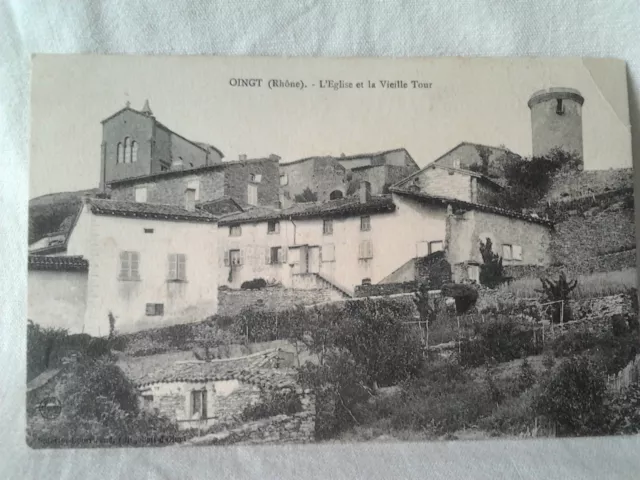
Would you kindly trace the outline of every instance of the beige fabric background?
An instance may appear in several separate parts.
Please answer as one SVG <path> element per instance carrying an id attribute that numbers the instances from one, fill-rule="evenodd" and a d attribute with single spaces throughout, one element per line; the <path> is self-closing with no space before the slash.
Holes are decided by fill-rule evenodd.
<path id="1" fill-rule="evenodd" d="M 89 53 L 352 56 L 516 55 L 609 56 L 628 60 L 635 157 L 640 152 L 638 82 L 640 75 L 640 7 L 637 0 L 437 1 L 374 2 L 266 1 L 138 1 L 0 0 L 0 234 L 3 271 L 0 277 L 0 426 L 0 478 L 129 478 L 146 479 L 186 477 L 233 478 L 330 478 L 334 479 L 433 478 L 541 479 L 632 478 L 640 477 L 640 440 L 636 438 L 585 439 L 557 441 L 500 441 L 415 444 L 375 444 L 213 449 L 131 449 L 56 451 L 30 451 L 24 444 L 24 406 L 25 354 L 27 201 L 28 197 L 29 57 L 31 53 Z"/>

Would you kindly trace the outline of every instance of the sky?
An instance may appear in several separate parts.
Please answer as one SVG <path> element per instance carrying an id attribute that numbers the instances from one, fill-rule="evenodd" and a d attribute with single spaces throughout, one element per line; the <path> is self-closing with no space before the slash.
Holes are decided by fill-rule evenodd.
<path id="1" fill-rule="evenodd" d="M 157 120 L 190 140 L 210 143 L 222 151 L 228 161 L 246 153 L 249 158 L 277 154 L 286 162 L 309 156 L 352 154 L 405 147 L 420 166 L 424 166 L 463 141 L 504 146 L 524 156 L 531 155 L 531 119 L 527 101 L 534 92 L 551 87 L 572 87 L 584 95 L 583 126 L 585 169 L 623 168 L 632 166 L 625 65 L 613 60 L 547 59 L 341 59 L 217 57 L 70 56 L 40 55 L 33 57 L 31 112 L 30 198 L 49 193 L 98 187 L 100 169 L 101 121 L 131 102 L 132 108 L 141 109 L 147 98 Z M 305 88 L 268 88 L 269 79 L 305 83 Z M 262 79 L 260 87 L 234 86 L 236 79 Z M 351 88 L 319 88 L 329 81 L 351 83 Z M 406 83 L 408 88 L 382 88 L 382 81 Z M 428 88 L 413 88 L 412 80 L 432 86 Z M 378 88 L 368 88 L 369 82 L 376 84 Z"/>

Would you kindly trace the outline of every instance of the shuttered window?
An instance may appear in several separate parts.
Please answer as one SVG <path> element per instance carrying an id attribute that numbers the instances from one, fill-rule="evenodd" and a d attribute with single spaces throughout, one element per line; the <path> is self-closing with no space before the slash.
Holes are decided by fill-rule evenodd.
<path id="1" fill-rule="evenodd" d="M 139 280 L 140 277 L 139 272 L 139 252 L 123 251 L 120 254 L 120 263 L 119 280 Z"/>
<path id="2" fill-rule="evenodd" d="M 365 240 L 360 243 L 359 248 L 359 258 L 362 259 L 368 259 L 373 257 L 372 242 L 369 240 Z"/>
<path id="3" fill-rule="evenodd" d="M 167 277 L 169 281 L 186 281 L 186 254 L 170 254 L 168 257 L 168 277 Z"/>

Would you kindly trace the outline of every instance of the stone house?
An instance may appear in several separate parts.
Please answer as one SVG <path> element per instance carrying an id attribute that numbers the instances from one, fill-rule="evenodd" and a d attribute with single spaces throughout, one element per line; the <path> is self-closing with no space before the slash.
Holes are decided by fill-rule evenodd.
<path id="1" fill-rule="evenodd" d="M 326 201 L 338 199 L 353 194 L 361 181 L 367 181 L 371 186 L 371 194 L 376 195 L 386 193 L 386 188 L 419 169 L 416 163 L 406 149 L 402 148 L 374 153 L 368 153 L 336 157 L 329 156 L 305 158 L 280 165 L 281 203 L 283 207 L 288 207 L 295 203 L 295 196 L 302 193 L 307 187 L 317 195 L 317 201 Z"/>
<path id="2" fill-rule="evenodd" d="M 101 160 L 100 183 L 102 188 L 113 181 L 128 178 L 149 175 L 176 168 L 195 168 L 220 163 L 223 157 L 222 152 L 212 145 L 191 141 L 159 122 L 153 114 L 147 101 L 141 111 L 131 108 L 128 102 L 125 107 L 102 121 L 103 137 L 101 148 Z"/>
<path id="3" fill-rule="evenodd" d="M 504 205 L 505 193 L 504 188 L 501 184 L 482 174 L 474 171 L 442 165 L 434 162 L 417 172 L 401 180 L 392 186 L 403 189 L 408 189 L 433 195 L 456 199 L 467 202 L 488 205 Z"/>
<path id="4" fill-rule="evenodd" d="M 500 179 L 504 178 L 504 168 L 507 163 L 514 159 L 521 158 L 519 155 L 503 147 L 498 147 L 468 142 L 462 142 L 433 161 L 429 165 L 435 164 L 446 167 L 463 170 L 470 170 L 481 173 L 498 182 L 501 183 Z"/>
<path id="5" fill-rule="evenodd" d="M 229 161 L 187 169 L 177 168 L 170 170 L 136 177 L 114 180 L 109 183 L 111 199 L 119 201 L 140 202 L 175 205 L 183 205 L 185 193 L 191 191 L 195 204 L 203 204 L 229 197 L 240 207 L 255 206 L 279 206 L 279 156 L 273 155 L 267 158 L 247 159 Z"/>
<path id="6" fill-rule="evenodd" d="M 301 416 L 313 427 L 315 420 L 315 399 L 311 391 L 303 391 L 296 383 L 297 374 L 293 366 L 293 355 L 277 348 L 241 357 L 206 361 L 194 360 L 173 361 L 170 357 L 160 355 L 155 358 L 123 358 L 117 363 L 138 389 L 141 407 L 155 411 L 175 421 L 181 429 L 199 428 L 203 429 L 218 424 L 233 426 L 243 423 L 242 414 L 245 408 L 260 402 L 266 393 L 277 393 L 294 392 L 299 396 L 302 406 Z"/>
<path id="7" fill-rule="evenodd" d="M 188 205 L 184 207 L 86 198 L 61 249 L 53 256 L 31 255 L 29 261 L 28 315 L 30 319 L 44 326 L 55 326 L 69 329 L 71 333 L 86 333 L 96 336 L 106 335 L 109 329 L 108 316 L 110 312 L 115 316 L 117 331 L 128 332 L 197 320 L 217 312 L 217 217 Z"/>
<path id="8" fill-rule="evenodd" d="M 479 279 L 479 242 L 490 238 L 503 257 L 506 265 L 544 265 L 549 263 L 548 248 L 551 224 L 542 219 L 495 207 L 452 198 L 396 188 L 391 189 L 391 195 L 372 196 L 367 182 L 363 182 L 357 196 L 316 204 L 300 204 L 284 210 L 256 209 L 223 217 L 220 221 L 220 284 L 237 288 L 245 281 L 259 278 L 291 288 L 315 288 L 325 283 L 351 296 L 356 285 L 416 280 L 416 260 L 444 250 L 455 281 Z"/>

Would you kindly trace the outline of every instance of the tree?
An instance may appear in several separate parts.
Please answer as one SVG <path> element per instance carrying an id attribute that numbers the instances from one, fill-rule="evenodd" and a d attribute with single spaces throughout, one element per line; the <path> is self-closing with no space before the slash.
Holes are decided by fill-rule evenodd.
<path id="1" fill-rule="evenodd" d="M 375 389 L 380 385 L 391 385 L 416 374 L 422 363 L 422 347 L 419 337 L 403 321 L 407 318 L 411 318 L 410 311 L 406 306 L 386 299 L 377 301 L 367 299 L 360 301 L 351 301 L 345 303 L 345 314 L 335 345 L 349 352 L 357 364 L 363 367 L 367 384 Z"/>
<path id="2" fill-rule="evenodd" d="M 476 149 L 481 160 L 481 164 L 479 168 L 479 173 L 482 173 L 484 175 L 488 175 L 489 171 L 489 160 L 492 150 L 488 147 L 481 145 L 476 145 Z"/>
<path id="3" fill-rule="evenodd" d="M 543 296 L 544 301 L 549 302 L 557 302 L 551 304 L 552 320 L 554 323 L 567 322 L 571 320 L 572 312 L 568 302 L 570 293 L 577 287 L 577 279 L 572 281 L 568 281 L 564 272 L 560 272 L 557 282 L 547 278 L 540 278 L 542 285 L 542 290 L 538 290 Z"/>
<path id="4" fill-rule="evenodd" d="M 607 390 L 604 373 L 598 365 L 587 357 L 573 357 L 562 364 L 558 371 L 545 384 L 540 395 L 535 404 L 535 408 L 538 414 L 544 415 L 556 423 L 559 436 L 565 436 L 590 435 L 603 433 L 603 429 L 608 419 L 608 412 L 606 404 L 607 396 Z"/>
<path id="5" fill-rule="evenodd" d="M 504 276 L 503 262 L 501 257 L 492 250 L 492 242 L 490 238 L 486 238 L 486 242 L 480 241 L 480 252 L 484 263 L 480 267 L 480 283 L 490 288 L 495 288 L 509 279 Z"/>
<path id="6" fill-rule="evenodd" d="M 44 328 L 31 320 L 28 320 L 27 331 L 27 381 L 31 380 L 41 373 L 48 369 L 56 366 L 55 357 L 55 353 L 65 341 L 68 336 L 68 330 L 57 328 Z"/>
<path id="7" fill-rule="evenodd" d="M 318 197 L 316 193 L 312 191 L 309 187 L 306 187 L 301 194 L 297 194 L 294 196 L 294 200 L 298 203 L 314 202 L 318 201 Z"/>

